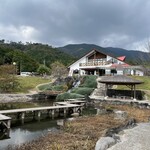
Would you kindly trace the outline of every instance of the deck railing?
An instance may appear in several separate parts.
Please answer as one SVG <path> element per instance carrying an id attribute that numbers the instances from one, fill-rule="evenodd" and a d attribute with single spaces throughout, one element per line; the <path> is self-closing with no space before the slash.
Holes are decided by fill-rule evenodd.
<path id="1" fill-rule="evenodd" d="M 100 66 L 107 65 L 109 63 L 105 60 L 91 61 L 90 59 L 90 61 L 83 63 L 78 64 L 81 66 L 79 67 L 88 66 Z"/>

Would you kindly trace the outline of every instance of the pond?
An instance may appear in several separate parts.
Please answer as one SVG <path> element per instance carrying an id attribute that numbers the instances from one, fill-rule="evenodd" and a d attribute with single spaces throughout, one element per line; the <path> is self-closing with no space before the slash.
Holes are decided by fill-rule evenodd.
<path id="1" fill-rule="evenodd" d="M 59 130 L 57 124 L 57 120 L 53 120 L 49 118 L 45 118 L 47 117 L 45 116 L 44 115 L 42 119 L 41 117 L 41 121 L 36 120 L 32 120 L 30 116 L 29 117 L 28 119 L 27 117 L 23 125 L 21 121 L 16 120 L 12 122 L 12 127 L 9 132 L 9 136 L 3 135 L 5 134 L 0 134 L 0 150 L 5 150 L 9 148 L 9 147 L 13 147 L 17 145 L 20 145 L 24 143 L 29 142 L 38 138 L 42 137 L 42 136 L 47 134 L 50 132 L 59 132 Z M 96 112 L 96 110 L 95 109 L 90 107 L 91 108 L 86 108 L 83 112 L 83 114 L 88 115 L 95 114 Z M 46 106 L 44 105 L 52 105 L 52 103 L 43 102 L 38 105 Z M 62 117 L 58 118 L 56 119 L 62 119 Z"/>
<path id="2" fill-rule="evenodd" d="M 12 147 L 18 145 L 34 140 L 40 137 L 49 133 L 50 132 L 58 132 L 59 130 L 57 128 L 57 121 L 55 120 L 42 120 L 41 122 L 37 122 L 37 121 L 25 123 L 24 125 L 18 125 L 15 127 L 13 127 L 10 129 L 9 138 L 7 138 L 5 139 L 1 134 L 2 139 L 0 141 L 0 150 L 4 150 L 8 148 L 8 147 Z"/>

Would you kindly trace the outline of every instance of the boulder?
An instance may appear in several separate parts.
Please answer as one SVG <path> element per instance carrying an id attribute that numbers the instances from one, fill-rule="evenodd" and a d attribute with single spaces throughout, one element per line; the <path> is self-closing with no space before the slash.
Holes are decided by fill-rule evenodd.
<path id="1" fill-rule="evenodd" d="M 115 113 L 115 118 L 118 119 L 124 120 L 127 119 L 127 112 L 123 111 L 119 111 L 121 110 L 113 112 Z"/>
<path id="2" fill-rule="evenodd" d="M 114 138 L 110 137 L 103 137 L 99 139 L 96 144 L 95 149 L 96 150 L 106 150 L 113 145 L 116 144 L 116 140 Z"/>
<path id="3" fill-rule="evenodd" d="M 73 117 L 78 117 L 79 115 L 79 113 L 74 113 L 70 115 Z"/>

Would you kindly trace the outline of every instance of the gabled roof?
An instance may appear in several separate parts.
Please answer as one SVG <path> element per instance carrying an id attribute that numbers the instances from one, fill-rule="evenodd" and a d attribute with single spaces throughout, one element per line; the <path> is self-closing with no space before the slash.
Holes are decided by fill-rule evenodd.
<path id="1" fill-rule="evenodd" d="M 126 57 L 127 56 L 121 56 L 116 58 L 119 60 L 124 61 Z"/>
<path id="2" fill-rule="evenodd" d="M 93 53 L 93 52 L 97 52 L 111 57 L 123 62 L 124 61 L 117 59 L 119 58 L 115 58 L 115 57 L 100 51 L 100 50 L 95 49 L 93 48 L 92 50 L 84 55 L 76 61 L 67 67 L 70 68 L 70 66 L 77 62 L 83 58 Z"/>

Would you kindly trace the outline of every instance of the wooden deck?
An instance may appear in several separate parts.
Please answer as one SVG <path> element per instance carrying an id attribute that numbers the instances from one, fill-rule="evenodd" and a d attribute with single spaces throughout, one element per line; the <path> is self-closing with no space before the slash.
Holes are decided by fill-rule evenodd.
<path id="1" fill-rule="evenodd" d="M 75 101 L 71 99 L 70 100 L 62 102 L 56 102 L 55 101 L 54 106 L 58 106 L 59 104 L 59 106 L 64 105 L 70 105 L 71 104 L 76 105 L 74 104 L 79 105 L 81 106 L 82 104 L 82 106 L 86 104 L 86 102 L 81 100 L 77 100 Z"/>
<path id="2" fill-rule="evenodd" d="M 3 126 L 2 130 L 1 128 L 0 131 L 2 131 L 3 133 L 4 128 L 10 129 L 11 121 L 11 117 L 10 117 L 0 114 L 0 124 L 4 125 Z"/>
<path id="3" fill-rule="evenodd" d="M 24 112 L 31 112 L 35 111 L 50 110 L 54 110 L 64 108 L 64 109 L 67 108 L 75 108 L 82 107 L 80 105 L 72 104 L 68 104 L 64 103 L 67 105 L 60 106 L 56 106 L 42 107 L 27 108 L 19 109 L 6 110 L 2 110 L 1 109 L 0 114 L 6 114 L 17 113 L 21 112 L 19 113 Z"/>
<path id="4" fill-rule="evenodd" d="M 24 121 L 26 113 L 30 112 L 34 115 L 33 116 L 34 119 L 37 114 L 38 120 L 40 120 L 40 118 L 42 111 L 47 111 L 47 115 L 52 117 L 53 120 L 55 116 L 56 117 L 55 113 L 56 114 L 59 113 L 63 113 L 63 114 L 65 118 L 67 114 L 77 113 L 81 114 L 82 112 L 82 110 L 84 106 L 83 104 L 87 103 L 85 101 L 81 101 L 77 100 L 78 101 L 62 102 L 58 102 L 54 103 L 54 106 L 40 107 L 28 108 L 18 109 L 4 110 L 0 110 L 0 123 L 1 123 L 8 129 L 10 128 L 11 118 L 12 117 L 8 117 L 3 114 L 11 115 L 9 114 L 13 114 L 15 115 L 16 113 L 17 118 L 22 120 L 23 125 L 24 123 Z"/>
<path id="5" fill-rule="evenodd" d="M 7 120 L 11 120 L 11 117 L 10 117 L 0 114 L 0 122 L 3 121 Z"/>

